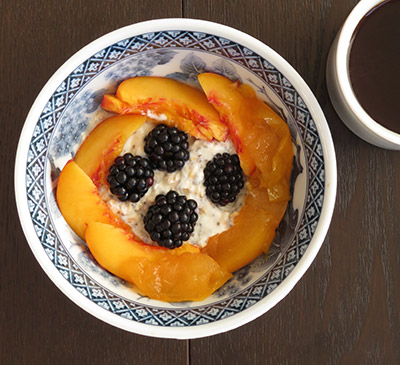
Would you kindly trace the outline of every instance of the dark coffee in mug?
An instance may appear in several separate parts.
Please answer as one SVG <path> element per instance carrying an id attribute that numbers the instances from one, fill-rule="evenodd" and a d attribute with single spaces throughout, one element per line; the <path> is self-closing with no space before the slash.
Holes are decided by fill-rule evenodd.
<path id="1" fill-rule="evenodd" d="M 349 71 L 352 88 L 359 102 L 365 111 L 377 122 L 383 126 L 395 132 L 400 134 L 400 0 L 388 0 L 381 3 L 374 8 L 361 20 L 354 33 L 349 56 Z"/>

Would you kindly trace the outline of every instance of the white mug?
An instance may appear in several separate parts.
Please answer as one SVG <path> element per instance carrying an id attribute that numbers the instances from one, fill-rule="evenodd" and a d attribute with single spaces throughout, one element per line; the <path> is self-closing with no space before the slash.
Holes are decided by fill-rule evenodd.
<path id="1" fill-rule="evenodd" d="M 384 0 L 361 0 L 352 11 L 347 18 L 332 44 L 327 61 L 326 75 L 328 90 L 332 103 L 338 115 L 351 131 L 366 141 L 379 147 L 395 150 L 400 150 L 400 134 L 394 132 L 384 127 L 373 119 L 362 107 L 357 99 L 351 86 L 349 68 L 349 55 L 353 37 L 358 26 L 365 16 Z"/>

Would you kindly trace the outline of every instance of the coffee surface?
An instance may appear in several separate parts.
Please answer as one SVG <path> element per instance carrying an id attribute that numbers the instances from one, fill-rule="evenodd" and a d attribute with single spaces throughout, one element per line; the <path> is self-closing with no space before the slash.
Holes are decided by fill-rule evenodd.
<path id="1" fill-rule="evenodd" d="M 353 90 L 359 102 L 365 111 L 378 123 L 395 132 L 400 133 L 400 0 L 390 0 L 383 2 L 370 11 L 361 21 L 357 28 L 353 37 L 349 58 L 349 66 L 350 78 Z"/>

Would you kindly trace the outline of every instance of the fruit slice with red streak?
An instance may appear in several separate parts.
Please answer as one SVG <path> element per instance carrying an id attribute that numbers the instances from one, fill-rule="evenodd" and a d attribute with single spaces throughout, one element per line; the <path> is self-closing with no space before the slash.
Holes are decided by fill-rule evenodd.
<path id="1" fill-rule="evenodd" d="M 228 133 L 227 126 L 220 120 L 219 115 L 212 105 L 208 103 L 207 99 L 202 91 L 183 83 L 167 78 L 162 77 L 142 76 L 125 80 L 119 86 L 115 96 L 111 95 L 105 95 L 102 104 L 103 109 L 120 114 L 139 114 L 159 117 L 154 119 L 158 122 L 176 126 L 182 130 L 195 137 L 200 139 L 225 141 Z M 165 115 L 166 119 L 161 116 Z"/>
<path id="2" fill-rule="evenodd" d="M 84 239 L 87 225 L 91 222 L 100 222 L 112 224 L 118 227 L 122 227 L 129 230 L 129 226 L 113 213 L 100 196 L 95 185 L 92 181 L 78 165 L 72 160 L 65 165 L 60 174 L 57 189 L 57 203 L 64 218 L 69 225 L 80 238 Z"/>
<path id="3" fill-rule="evenodd" d="M 249 176 L 254 173 L 256 167 L 253 159 L 244 141 L 245 129 L 247 124 L 244 118 L 251 118 L 247 113 L 248 109 L 245 103 L 246 101 L 241 92 L 240 88 L 241 84 L 238 82 L 234 82 L 222 76 L 211 73 L 199 74 L 198 79 L 202 88 L 206 95 L 208 100 L 217 110 L 220 114 L 221 119 L 228 125 L 229 133 L 236 150 L 240 158 L 242 168 L 245 174 Z"/>
<path id="4" fill-rule="evenodd" d="M 172 301 L 203 300 L 226 282 L 232 275 L 226 271 L 222 270 L 214 260 L 208 256 L 200 253 L 198 249 L 190 245 L 184 245 L 180 248 L 171 250 L 162 247 L 149 245 L 135 241 L 134 236 L 126 231 L 107 224 L 97 223 L 89 223 L 86 233 L 86 241 L 93 255 L 102 267 L 121 278 L 135 285 L 141 294 L 146 295 L 153 299 L 165 301 Z"/>
<path id="5" fill-rule="evenodd" d="M 74 160 L 80 167 L 94 182 L 97 186 L 105 182 L 106 175 L 109 168 L 115 159 L 120 153 L 128 138 L 145 123 L 147 117 L 134 115 L 122 115 L 120 116 L 114 116 L 104 120 L 93 129 L 80 147 L 75 156 Z"/>
<path id="6" fill-rule="evenodd" d="M 240 158 L 242 169 L 246 175 L 256 174 L 260 181 L 261 185 L 267 188 L 269 196 L 272 201 L 289 199 L 289 182 L 292 165 L 293 151 L 289 129 L 286 123 L 264 103 L 258 99 L 253 88 L 248 85 L 232 81 L 220 75 L 209 73 L 205 73 L 198 76 L 199 81 L 210 103 L 214 105 L 223 120 L 228 124 L 230 135 Z"/>
<path id="7" fill-rule="evenodd" d="M 257 98 L 253 88 L 248 85 L 233 82 L 222 76 L 214 74 L 200 74 L 199 79 L 200 83 L 208 98 L 228 124 L 231 137 L 238 153 L 244 172 L 249 175 L 248 184 L 248 193 L 242 208 L 234 219 L 234 225 L 228 230 L 210 238 L 207 245 L 202 251 L 215 259 L 222 268 L 232 272 L 237 270 L 252 261 L 263 252 L 268 252 L 269 247 L 275 235 L 275 231 L 284 214 L 290 195 L 289 189 L 293 155 L 293 149 L 289 129 L 286 123 L 265 104 Z"/>

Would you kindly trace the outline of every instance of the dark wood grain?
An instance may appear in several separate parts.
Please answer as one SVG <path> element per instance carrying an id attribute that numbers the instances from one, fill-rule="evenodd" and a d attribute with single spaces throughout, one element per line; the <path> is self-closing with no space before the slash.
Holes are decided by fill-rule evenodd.
<path id="1" fill-rule="evenodd" d="M 0 11 L 2 18 L 0 25 L 0 39 L 1 43 L 0 62 L 1 71 L 0 86 L 4 96 L 0 101 L 2 131 L 0 140 L 2 173 L 0 177 L 2 196 L 1 200 L 0 291 L 0 364 L 104 364 L 187 363 L 187 341 L 154 339 L 125 332 L 104 323 L 87 314 L 64 296 L 47 277 L 33 257 L 20 227 L 14 201 L 13 186 L 13 173 L 15 153 L 20 131 L 29 110 L 36 96 L 49 78 L 66 60 L 87 43 L 108 32 L 131 23 L 157 17 L 181 17 L 181 0 L 161 0 L 154 4 L 142 2 L 116 0 L 112 1 L 0 1 Z"/>
<path id="2" fill-rule="evenodd" d="M 325 85 L 325 64 L 331 42 L 357 0 L 279 0 L 228 1 L 210 0 L 161 0 L 156 2 L 72 0 L 62 2 L 44 1 L 27 2 L 4 0 L 0 2 L 2 18 L 0 25 L 0 89 L 3 93 L 0 104 L 2 134 L 0 139 L 1 185 L 0 306 L 0 364 L 92 363 L 179 364 L 338 364 L 399 364 L 400 358 L 400 153 L 376 148 L 360 140 L 345 127 L 332 108 Z M 310 86 L 322 106 L 331 129 L 337 154 L 338 176 L 338 190 L 336 207 L 329 234 L 316 259 L 305 275 L 286 298 L 269 312 L 252 322 L 233 331 L 203 339 L 180 341 L 148 338 L 118 330 L 90 316 L 66 298 L 51 282 L 34 259 L 20 227 L 14 201 L 12 172 L 19 134 L 28 111 L 40 89 L 61 64 L 84 45 L 111 30 L 145 19 L 165 17 L 178 17 L 182 16 L 210 20 L 229 25 L 252 35 L 272 47 L 290 62 Z"/>
<path id="3" fill-rule="evenodd" d="M 344 126 L 331 106 L 325 85 L 325 64 L 330 45 L 344 20 L 357 1 L 340 0 L 330 1 L 235 1 L 229 2 L 207 1 L 203 4 L 195 0 L 188 0 L 184 16 L 207 19 L 235 27 L 263 41 L 287 59 L 307 82 L 320 102 L 332 131 L 337 154 L 338 176 L 338 191 L 336 208 L 329 234 L 315 262 L 290 294 L 277 306 L 257 320 L 234 331 L 208 338 L 191 341 L 190 353 L 193 364 L 223 364 L 230 363 L 261 364 L 271 363 L 286 364 L 333 364 L 337 363 L 354 364 L 396 364 L 400 362 L 400 313 L 399 309 L 400 273 L 400 187 L 399 183 L 400 165 L 400 153 L 376 148 L 359 139 Z"/>

